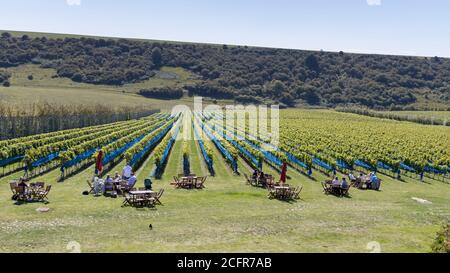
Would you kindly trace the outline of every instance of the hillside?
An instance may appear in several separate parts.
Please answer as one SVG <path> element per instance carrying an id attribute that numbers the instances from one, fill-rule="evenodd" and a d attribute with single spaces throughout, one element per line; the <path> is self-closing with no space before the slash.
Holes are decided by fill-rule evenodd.
<path id="1" fill-rule="evenodd" d="M 436 57 L 432 58 L 339 53 L 233 46 L 151 41 L 127 39 L 35 34 L 10 33 L 4 32 L 0 38 L 0 80 L 4 86 L 10 85 L 10 73 L 6 69 L 28 64 L 34 64 L 46 69 L 53 69 L 57 77 L 69 79 L 73 82 L 106 86 L 125 86 L 129 84 L 140 84 L 156 77 L 163 67 L 182 69 L 194 75 L 191 80 L 175 86 L 141 86 L 150 96 L 164 98 L 171 97 L 178 99 L 182 94 L 181 89 L 187 90 L 190 95 L 199 95 L 220 99 L 233 99 L 239 102 L 279 102 L 287 106 L 308 105 L 333 107 L 353 104 L 382 109 L 447 109 L 450 105 L 450 59 Z"/>

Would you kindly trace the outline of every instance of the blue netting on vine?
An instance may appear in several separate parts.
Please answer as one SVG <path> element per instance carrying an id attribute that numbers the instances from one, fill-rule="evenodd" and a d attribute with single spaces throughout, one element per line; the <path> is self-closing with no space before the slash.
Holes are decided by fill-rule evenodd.
<path id="1" fill-rule="evenodd" d="M 353 167 L 347 164 L 345 161 L 341 160 L 337 160 L 336 163 L 337 166 L 342 169 L 349 170 L 353 170 Z"/>
<path id="2" fill-rule="evenodd" d="M 216 126 L 212 127 L 214 128 L 209 127 L 213 130 L 214 130 L 231 144 L 243 154 L 247 157 L 247 158 L 254 166 L 255 167 L 259 169 L 262 169 L 262 162 L 261 162 L 255 157 L 246 149 L 241 145 L 235 141 L 234 141 L 232 137 L 226 134 L 224 129 L 220 127 Z M 255 149 L 258 150 L 260 149 Z"/>
<path id="3" fill-rule="evenodd" d="M 447 174 L 445 173 L 450 172 L 450 168 L 447 169 L 447 171 L 443 170 L 440 170 L 428 165 L 429 166 L 425 166 L 424 171 L 429 173 L 442 174 Z"/>
<path id="4" fill-rule="evenodd" d="M 394 168 L 383 162 L 379 161 L 377 164 L 377 168 L 383 169 L 386 170 L 394 171 Z"/>
<path id="5" fill-rule="evenodd" d="M 175 141 L 176 135 L 174 135 L 174 137 L 170 139 L 170 140 L 164 152 L 160 162 L 160 163 L 165 164 L 169 156 L 170 152 L 171 149 Z"/>
<path id="6" fill-rule="evenodd" d="M 311 169 L 310 168 L 308 165 L 297 158 L 293 155 L 289 153 L 286 153 L 287 157 L 290 162 L 295 164 L 307 170 Z"/>
<path id="7" fill-rule="evenodd" d="M 246 139 L 242 137 L 242 139 L 256 150 L 261 152 L 266 160 L 270 162 L 277 167 L 282 167 L 283 163 L 280 159 L 271 153 L 267 151 L 261 147 Z M 224 131 L 225 131 L 223 128 L 219 129 L 223 132 L 217 132 L 220 133 L 223 137 L 227 137 L 230 141 L 230 137 L 225 136 Z M 256 166 L 261 166 L 257 168 L 262 168 L 262 163 L 262 162 L 259 163 L 261 164 Z M 234 133 L 228 129 L 226 130 L 232 133 Z M 246 154 L 249 153 L 247 152 L 241 151 Z M 253 158 L 252 161 L 254 162 Z"/>
<path id="8" fill-rule="evenodd" d="M 175 130 L 168 143 L 160 160 L 157 166 L 153 176 L 158 177 L 156 178 L 161 178 L 162 175 L 167 161 L 170 154 L 172 148 L 175 142 L 177 137 L 180 130 L 180 129 L 179 125 Z"/>
<path id="9" fill-rule="evenodd" d="M 215 145 L 226 159 L 228 159 L 232 166 L 233 170 L 233 171 L 237 172 L 238 171 L 237 166 L 237 161 L 233 157 L 228 151 L 220 142 L 207 128 L 203 128 L 203 129 L 205 133 L 208 137 Z"/>
<path id="10" fill-rule="evenodd" d="M 334 168 L 332 166 L 317 158 L 314 158 L 312 161 L 313 164 L 318 166 L 329 171 L 334 171 Z"/>
<path id="11" fill-rule="evenodd" d="M 160 142 L 173 126 L 173 123 L 172 123 L 160 133 L 147 143 L 143 149 L 134 155 L 132 159 L 130 161 L 130 166 L 135 167 L 136 164 L 141 161 L 141 160 L 145 154 L 146 154 L 152 149 L 156 146 L 156 144 Z M 151 133 L 160 128 L 165 125 L 161 125 L 161 126 L 152 131 Z"/>
<path id="12" fill-rule="evenodd" d="M 249 159 L 256 168 L 261 169 L 262 169 L 262 162 L 255 157 L 246 149 L 240 145 L 240 144 L 233 140 L 229 140 L 230 143 L 242 153 Z"/>
<path id="13" fill-rule="evenodd" d="M 57 152 L 52 154 L 51 154 L 34 162 L 31 164 L 31 168 L 36 168 L 46 164 L 52 161 L 58 157 L 59 156 L 59 152 Z M 27 165 L 26 169 L 30 168 Z"/>
<path id="14" fill-rule="evenodd" d="M 0 160 L 0 167 L 4 167 L 17 162 L 21 161 L 24 157 L 25 156 L 21 155 L 19 156 L 13 157 L 2 160 Z"/>
<path id="15" fill-rule="evenodd" d="M 369 164 L 361 160 L 357 160 L 353 163 L 356 165 L 363 168 L 368 170 L 375 171 L 376 169 Z"/>
<path id="16" fill-rule="evenodd" d="M 97 148 L 95 148 L 90 150 L 89 150 L 80 155 L 77 156 L 73 159 L 69 161 L 68 161 L 61 166 L 61 171 L 64 171 L 64 169 L 72 167 L 81 162 L 93 156 L 94 154 L 97 150 Z"/>
<path id="17" fill-rule="evenodd" d="M 194 125 L 194 132 L 199 144 L 202 154 L 210 172 L 213 173 L 213 160 L 209 156 L 204 145 L 204 143 L 199 134 L 196 127 Z"/>
<path id="18" fill-rule="evenodd" d="M 412 167 L 407 165 L 404 163 L 400 163 L 400 168 L 409 172 L 413 172 L 416 173 L 417 171 L 416 169 Z"/>
<path id="19" fill-rule="evenodd" d="M 105 156 L 102 161 L 102 164 L 105 165 L 109 163 L 115 159 L 137 143 L 142 140 L 145 136 L 145 134 L 137 138 L 136 138 L 118 149 Z"/>

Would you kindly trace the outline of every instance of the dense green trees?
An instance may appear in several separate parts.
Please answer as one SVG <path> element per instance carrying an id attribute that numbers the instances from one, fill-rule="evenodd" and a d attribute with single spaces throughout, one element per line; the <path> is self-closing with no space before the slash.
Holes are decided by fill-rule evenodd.
<path id="1" fill-rule="evenodd" d="M 44 67 L 56 69 L 58 76 L 70 78 L 74 81 L 96 84 L 118 85 L 142 81 L 154 76 L 154 71 L 162 66 L 181 67 L 198 75 L 201 79 L 195 86 L 185 86 L 190 95 L 199 95 L 217 98 L 235 99 L 244 102 L 281 102 L 286 105 L 294 105 L 298 102 L 307 104 L 331 106 L 340 105 L 361 105 L 373 108 L 387 108 L 393 104 L 399 107 L 414 103 L 418 98 L 446 102 L 450 102 L 450 60 L 438 57 L 428 58 L 337 53 L 233 46 L 220 46 L 200 44 L 164 43 L 119 39 L 70 38 L 58 39 L 16 37 L 4 32 L 0 38 L 0 67 L 9 67 L 27 63 L 40 64 Z"/>
<path id="2" fill-rule="evenodd" d="M 154 88 L 152 89 L 144 89 L 139 91 L 139 94 L 145 97 L 151 98 L 162 99 L 179 99 L 183 97 L 183 90 L 178 88 Z"/>
<path id="3" fill-rule="evenodd" d="M 3 70 L 0 70 L 0 84 L 4 84 L 5 82 L 9 82 L 8 80 L 10 76 L 10 74 Z"/>
<path id="4" fill-rule="evenodd" d="M 155 47 L 152 51 L 151 56 L 152 56 L 152 60 L 155 65 L 159 67 L 162 63 L 162 56 L 161 49 L 159 47 Z"/>

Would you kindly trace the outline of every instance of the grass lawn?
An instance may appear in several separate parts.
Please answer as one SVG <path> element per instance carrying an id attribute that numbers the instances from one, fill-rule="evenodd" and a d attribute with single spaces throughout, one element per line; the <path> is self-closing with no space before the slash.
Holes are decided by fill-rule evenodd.
<path id="1" fill-rule="evenodd" d="M 404 183 L 383 176 L 382 192 L 351 190 L 351 198 L 339 198 L 324 195 L 319 181 L 325 179 L 325 175 L 315 172 L 314 181 L 290 170 L 290 185 L 304 185 L 300 201 L 289 203 L 268 199 L 266 190 L 253 188 L 245 184 L 243 177 L 235 176 L 216 150 L 214 158 L 217 177 L 209 178 L 203 191 L 174 190 L 170 185 L 171 177 L 182 171 L 182 142 L 177 142 L 170 156 L 163 180 L 154 181 L 154 189 L 164 188 L 163 205 L 153 209 L 121 208 L 122 200 L 81 195 L 87 188 L 85 180 L 92 175 L 93 167 L 61 183 L 57 183 L 58 169 L 34 180 L 44 181 L 54 186 L 49 196 L 50 204 L 28 204 L 17 206 L 10 199 L 9 180 L 21 174 L 0 178 L 0 252 L 68 252 L 66 245 L 72 241 L 80 242 L 82 252 L 370 252 L 366 247 L 370 241 L 380 242 L 382 252 L 429 252 L 432 241 L 443 220 L 450 216 L 449 184 L 427 179 L 425 184 L 408 178 Z M 190 146 L 192 171 L 199 175 L 208 175 L 196 143 L 192 142 Z M 143 186 L 143 179 L 153 170 L 154 164 L 151 156 L 138 172 L 139 186 Z M 432 201 L 432 205 L 423 205 L 413 201 L 412 196 Z M 35 210 L 45 205 L 52 210 L 47 213 L 40 213 Z M 240 161 L 240 170 L 249 172 L 248 167 Z M 124 163 L 120 162 L 110 173 L 121 169 Z M 148 225 L 153 224 L 153 230 L 149 230 Z"/>
<path id="2" fill-rule="evenodd" d="M 181 68 L 163 67 L 157 75 L 146 81 L 138 83 L 121 86 L 96 85 L 81 83 L 77 83 L 65 78 L 52 78 L 56 73 L 54 69 L 45 69 L 41 68 L 37 65 L 20 65 L 22 66 L 5 69 L 11 73 L 11 87 L 7 88 L 2 86 L 0 88 L 0 101 L 2 102 L 20 105 L 29 104 L 39 102 L 46 102 L 65 105 L 70 103 L 73 104 L 88 105 L 107 104 L 118 106 L 125 106 L 142 105 L 151 108 L 166 110 L 171 110 L 173 106 L 182 103 L 188 105 L 193 105 L 193 99 L 189 98 L 185 98 L 180 100 L 166 100 L 148 99 L 136 94 L 139 90 L 147 88 L 155 88 L 164 86 L 169 87 L 180 87 L 196 81 L 195 77 L 189 72 Z M 28 79 L 28 75 L 33 75 L 33 80 Z"/>

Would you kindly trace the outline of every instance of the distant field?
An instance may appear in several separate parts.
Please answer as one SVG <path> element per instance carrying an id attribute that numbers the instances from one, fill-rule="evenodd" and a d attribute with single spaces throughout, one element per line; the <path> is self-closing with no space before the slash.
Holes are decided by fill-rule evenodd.
<path id="1" fill-rule="evenodd" d="M 423 117 L 427 117 L 441 119 L 450 119 L 450 111 L 392 111 L 390 112 L 385 112 L 388 113 L 393 113 L 398 115 L 407 116 Z"/>
<path id="2" fill-rule="evenodd" d="M 77 83 L 65 78 L 52 78 L 57 73 L 52 69 L 45 69 L 41 68 L 37 65 L 24 65 L 7 69 L 12 75 L 11 80 L 11 88 L 0 87 L 0 98 L 2 102 L 22 105 L 37 102 L 46 102 L 60 104 L 74 104 L 93 105 L 100 104 L 123 105 L 144 105 L 152 108 L 165 109 L 170 109 L 180 101 L 165 101 L 145 98 L 136 94 L 140 89 L 167 86 L 180 87 L 187 83 L 196 81 L 190 73 L 180 68 L 175 68 L 165 67 L 154 77 L 144 82 L 133 84 L 129 84 L 122 86 L 114 86 L 96 85 L 81 83 Z M 188 98 L 180 100 L 184 103 L 191 104 L 191 99 Z M 33 80 L 28 79 L 29 74 L 33 76 Z"/>

